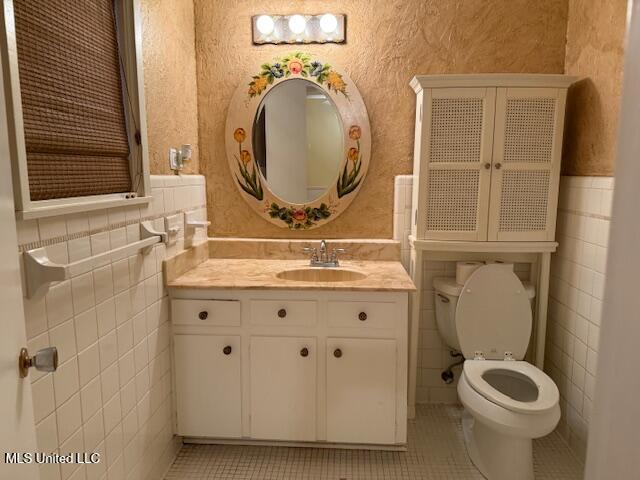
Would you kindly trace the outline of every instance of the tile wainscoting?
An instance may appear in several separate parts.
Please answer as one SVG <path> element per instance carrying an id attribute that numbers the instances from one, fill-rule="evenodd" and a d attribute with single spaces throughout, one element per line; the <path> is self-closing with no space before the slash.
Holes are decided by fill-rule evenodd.
<path id="1" fill-rule="evenodd" d="M 548 330 L 545 369 L 557 384 L 561 394 L 562 419 L 558 429 L 579 457 L 584 460 L 595 382 L 603 296 L 606 277 L 606 262 L 614 181 L 612 177 L 563 177 L 560 188 L 559 211 L 556 237 L 559 244 L 558 252 L 552 257 Z"/>
<path id="2" fill-rule="evenodd" d="M 90 271 L 54 285 L 43 298 L 25 299 L 26 326 L 29 351 L 34 352 L 50 344 L 58 348 L 60 360 L 59 370 L 52 375 L 31 371 L 38 449 L 44 452 L 99 452 L 101 462 L 94 465 L 41 465 L 41 480 L 86 480 L 101 479 L 154 480 L 161 477 L 179 449 L 179 441 L 173 436 L 169 306 L 162 271 L 162 260 L 183 251 L 185 233 L 181 231 L 176 245 L 167 248 L 162 244 L 155 245 L 151 252 L 113 260 Z M 197 210 L 199 218 L 206 219 L 205 177 L 197 175 L 151 177 L 153 201 L 149 206 L 121 208 L 18 222 L 18 238 L 20 251 L 45 246 L 51 260 L 61 263 L 76 261 L 139 240 L 140 222 L 147 219 L 155 223 L 155 228 L 163 230 L 165 215 Z M 206 233 L 200 230 L 192 240 L 193 244 L 206 240 Z"/>

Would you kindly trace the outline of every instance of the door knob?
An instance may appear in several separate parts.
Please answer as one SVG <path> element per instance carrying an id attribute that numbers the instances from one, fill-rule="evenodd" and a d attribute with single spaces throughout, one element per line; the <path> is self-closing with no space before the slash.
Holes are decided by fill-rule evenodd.
<path id="1" fill-rule="evenodd" d="M 333 353 L 334 353 L 334 357 L 339 358 L 342 356 L 342 352 L 341 349 L 337 348 L 339 349 L 335 349 Z"/>
<path id="2" fill-rule="evenodd" d="M 231 354 L 232 350 L 232 347 L 230 346 L 226 346 L 223 348 L 223 352 L 226 356 L 227 355 Z"/>
<path id="3" fill-rule="evenodd" d="M 48 347 L 38 351 L 33 357 L 30 357 L 26 348 L 21 349 L 19 357 L 19 367 L 20 377 L 23 378 L 27 377 L 30 367 L 35 367 L 37 371 L 49 372 L 53 372 L 57 370 L 58 364 L 58 353 L 56 347 Z"/>
<path id="4" fill-rule="evenodd" d="M 200 320 L 206 320 L 208 317 L 208 312 L 206 311 L 203 311 L 199 312 L 198 316 Z"/>
<path id="5" fill-rule="evenodd" d="M 305 347 L 301 349 L 300 354 L 303 357 L 307 357 L 309 354 L 309 352 L 308 348 Z"/>

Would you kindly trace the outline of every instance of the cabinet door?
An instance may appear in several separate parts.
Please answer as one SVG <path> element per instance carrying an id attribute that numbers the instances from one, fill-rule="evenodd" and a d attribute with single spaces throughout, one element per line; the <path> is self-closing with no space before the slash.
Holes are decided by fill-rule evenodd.
<path id="1" fill-rule="evenodd" d="M 495 101 L 495 88 L 440 88 L 425 90 L 422 126 L 422 164 L 417 209 L 423 213 L 416 218 L 418 235 L 422 238 L 452 240 L 486 240 L 489 192 L 491 172 L 490 167 L 492 150 Z"/>
<path id="2" fill-rule="evenodd" d="M 328 338 L 327 343 L 327 441 L 332 442 L 387 444 L 395 443 L 396 425 L 396 409 L 397 387 L 396 376 L 397 362 L 396 341 L 383 339 L 362 339 Z"/>
<path id="3" fill-rule="evenodd" d="M 251 391 L 251 437 L 257 439 L 267 439 L 297 441 L 316 441 L 316 379 L 317 355 L 315 338 L 271 337 L 251 337 L 250 349 Z"/>
<path id="4" fill-rule="evenodd" d="M 490 209 L 488 239 L 496 241 L 547 241 L 554 240 L 558 189 L 560 171 L 566 90 L 551 88 L 499 88 L 497 93 Z"/>
<path id="5" fill-rule="evenodd" d="M 241 353 L 239 336 L 189 335 L 174 335 L 174 353 L 176 388 L 177 434 L 185 436 L 224 437 L 228 438 L 241 437 Z"/>

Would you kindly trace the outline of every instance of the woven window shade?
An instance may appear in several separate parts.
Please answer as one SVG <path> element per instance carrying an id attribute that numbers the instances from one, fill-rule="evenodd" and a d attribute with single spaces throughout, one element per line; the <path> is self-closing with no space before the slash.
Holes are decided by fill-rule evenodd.
<path id="1" fill-rule="evenodd" d="M 129 146 L 126 127 L 118 46 L 113 0 L 50 0 L 44 1 L 14 0 L 16 35 L 28 172 L 31 200 L 39 200 L 127 192 L 131 191 L 131 177 L 129 163 Z"/>

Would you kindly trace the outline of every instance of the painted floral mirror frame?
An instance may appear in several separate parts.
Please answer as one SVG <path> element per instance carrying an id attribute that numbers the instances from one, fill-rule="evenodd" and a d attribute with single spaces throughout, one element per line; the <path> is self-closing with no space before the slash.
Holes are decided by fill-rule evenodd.
<path id="1" fill-rule="evenodd" d="M 245 200 L 262 217 L 273 224 L 293 230 L 305 230 L 319 227 L 339 216 L 355 198 L 362 185 L 369 166 L 371 143 L 370 127 L 366 108 L 361 96 L 355 85 L 344 71 L 307 53 L 296 52 L 273 59 L 259 66 L 256 74 L 238 87 L 233 96 L 227 117 L 225 134 L 227 155 L 234 182 Z M 341 118 L 344 137 L 344 148 L 343 157 L 335 184 L 316 200 L 305 204 L 295 204 L 285 201 L 274 194 L 264 179 L 256 162 L 252 144 L 254 119 L 264 95 L 272 88 L 279 84 L 297 78 L 307 80 L 323 90 L 333 101 Z"/>

